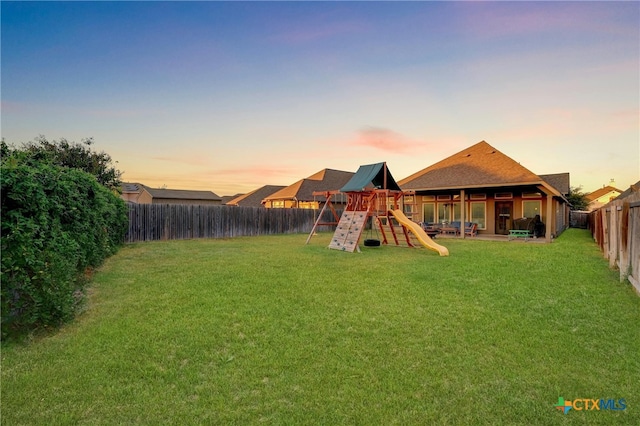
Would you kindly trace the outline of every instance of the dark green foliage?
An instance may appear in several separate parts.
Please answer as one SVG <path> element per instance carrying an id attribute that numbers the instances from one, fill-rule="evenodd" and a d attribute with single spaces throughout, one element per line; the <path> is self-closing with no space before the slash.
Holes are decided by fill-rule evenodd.
<path id="1" fill-rule="evenodd" d="M 586 197 L 587 194 L 582 191 L 582 186 L 572 187 L 571 186 L 570 191 L 568 198 L 570 205 L 571 210 L 580 211 L 586 210 L 589 203 L 589 201 Z"/>
<path id="2" fill-rule="evenodd" d="M 115 253 L 123 241 L 128 219 L 126 205 L 114 192 L 99 184 L 95 177 L 79 169 L 59 166 L 46 161 L 39 162 L 19 151 L 7 152 L 4 143 L 1 173 L 2 289 L 1 294 L 2 337 L 38 328 L 59 325 L 73 317 L 78 302 L 82 300 L 82 291 L 87 271 L 99 265 L 107 257 Z"/>
<path id="3" fill-rule="evenodd" d="M 94 143 L 92 138 L 83 139 L 81 143 L 71 142 L 64 139 L 49 141 L 42 135 L 29 142 L 24 144 L 20 150 L 16 150 L 13 154 L 19 154 L 23 160 L 31 164 L 47 163 L 64 167 L 80 169 L 96 177 L 99 183 L 114 191 L 120 191 L 120 178 L 122 173 L 113 166 L 111 157 L 106 152 L 94 152 L 90 146 Z M 2 155 L 11 150 L 2 140 Z"/>

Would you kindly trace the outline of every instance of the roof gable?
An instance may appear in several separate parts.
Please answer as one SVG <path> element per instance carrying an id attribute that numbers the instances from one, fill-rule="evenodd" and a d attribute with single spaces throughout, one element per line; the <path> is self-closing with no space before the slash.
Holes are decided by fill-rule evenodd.
<path id="1" fill-rule="evenodd" d="M 339 190 L 353 176 L 352 172 L 343 171 L 331 169 L 324 169 L 307 178 L 299 180 L 293 184 L 278 191 L 264 198 L 265 201 L 273 200 L 294 199 L 301 201 L 314 201 L 313 191 L 328 191 Z"/>
<path id="2" fill-rule="evenodd" d="M 623 191 L 611 186 L 606 186 L 602 188 L 601 188 L 586 195 L 585 198 L 591 201 L 607 195 L 611 193 L 618 192 L 616 193 L 621 194 Z"/>
<path id="3" fill-rule="evenodd" d="M 447 189 L 480 186 L 498 186 L 518 184 L 538 184 L 543 182 L 540 177 L 490 145 L 485 140 L 474 145 L 399 181 L 400 186 L 405 190 L 432 189 Z"/>
<path id="4" fill-rule="evenodd" d="M 258 207 L 262 206 L 262 200 L 266 197 L 284 188 L 284 186 L 280 185 L 266 185 L 249 192 L 250 193 L 240 195 L 230 200 L 226 204 L 228 205 L 248 207 Z"/>

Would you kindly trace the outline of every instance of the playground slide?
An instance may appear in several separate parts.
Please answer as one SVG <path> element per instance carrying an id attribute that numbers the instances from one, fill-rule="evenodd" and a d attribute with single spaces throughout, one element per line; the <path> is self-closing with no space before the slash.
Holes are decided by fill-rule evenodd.
<path id="1" fill-rule="evenodd" d="M 432 240 L 420 226 L 406 217 L 404 213 L 400 210 L 392 210 L 390 212 L 400 224 L 407 228 L 419 240 L 421 244 L 427 248 L 438 252 L 442 256 L 448 256 L 449 252 L 447 248 L 436 243 Z"/>

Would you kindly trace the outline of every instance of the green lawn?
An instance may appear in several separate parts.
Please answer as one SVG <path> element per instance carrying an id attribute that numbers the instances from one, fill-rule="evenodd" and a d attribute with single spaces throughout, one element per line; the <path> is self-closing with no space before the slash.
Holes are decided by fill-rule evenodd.
<path id="1" fill-rule="evenodd" d="M 128 244 L 95 275 L 86 311 L 75 322 L 52 335 L 2 347 L 2 423 L 7 425 L 100 424 L 278 424 L 369 425 L 480 424 L 501 425 L 588 424 L 640 424 L 640 299 L 628 283 L 619 282 L 586 231 L 569 229 L 553 245 L 442 239 L 452 255 L 440 258 L 434 251 L 392 247 L 368 248 L 353 254 L 326 249 L 331 235 L 321 233 L 304 246 L 306 235 Z M 570 411 L 565 415 L 553 407 L 559 399 L 625 399 L 626 410 Z"/>

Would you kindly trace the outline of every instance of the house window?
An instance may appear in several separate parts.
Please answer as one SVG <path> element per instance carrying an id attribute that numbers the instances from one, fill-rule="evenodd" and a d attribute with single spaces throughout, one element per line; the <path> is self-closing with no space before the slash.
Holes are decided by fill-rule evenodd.
<path id="1" fill-rule="evenodd" d="M 537 215 L 541 214 L 541 200 L 526 200 L 528 201 L 523 201 L 522 205 L 523 211 L 523 217 L 529 218 L 533 218 Z"/>
<path id="2" fill-rule="evenodd" d="M 284 208 L 284 201 L 282 200 L 278 201 L 272 201 L 271 204 L 272 208 Z"/>
<path id="3" fill-rule="evenodd" d="M 473 200 L 485 200 L 486 198 L 486 194 L 470 194 L 470 199 Z"/>
<path id="4" fill-rule="evenodd" d="M 437 198 L 438 201 L 444 201 L 451 200 L 451 195 L 438 195 Z"/>
<path id="5" fill-rule="evenodd" d="M 542 196 L 543 195 L 539 192 L 536 192 L 532 193 L 523 193 L 522 196 L 524 198 L 541 198 Z"/>
<path id="6" fill-rule="evenodd" d="M 318 203 L 316 202 L 299 202 L 298 207 L 298 208 L 307 209 L 317 209 L 318 207 Z"/>
<path id="7" fill-rule="evenodd" d="M 446 203 L 438 203 L 438 222 L 448 222 L 451 220 L 450 217 L 450 204 Z"/>
<path id="8" fill-rule="evenodd" d="M 404 207 L 404 211 L 405 215 L 411 218 L 414 212 L 414 205 L 412 204 L 405 204 Z"/>
<path id="9" fill-rule="evenodd" d="M 460 210 L 461 206 L 460 203 L 454 203 L 453 206 L 453 220 L 456 221 L 460 221 L 461 215 Z"/>
<path id="10" fill-rule="evenodd" d="M 423 222 L 427 223 L 431 223 L 436 221 L 435 213 L 436 215 L 435 207 L 435 203 L 424 203 L 423 205 L 422 203 L 423 217 Z"/>
<path id="11" fill-rule="evenodd" d="M 494 196 L 495 199 L 511 199 L 513 198 L 513 194 L 510 192 L 505 192 L 501 193 L 496 193 Z"/>
<path id="12" fill-rule="evenodd" d="M 478 224 L 478 229 L 486 229 L 486 202 L 470 202 L 470 222 L 474 222 Z"/>
<path id="13" fill-rule="evenodd" d="M 438 203 L 438 222 L 450 222 L 460 220 L 460 203 Z"/>
<path id="14" fill-rule="evenodd" d="M 436 199 L 436 197 L 432 195 L 425 195 L 427 196 L 422 196 L 422 201 L 435 201 Z"/>

